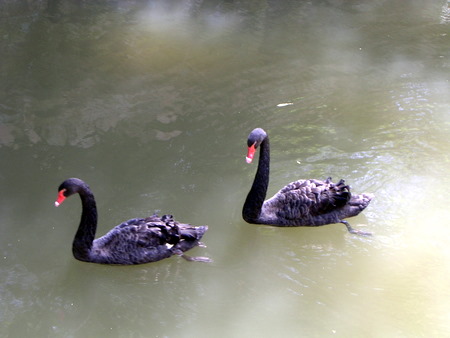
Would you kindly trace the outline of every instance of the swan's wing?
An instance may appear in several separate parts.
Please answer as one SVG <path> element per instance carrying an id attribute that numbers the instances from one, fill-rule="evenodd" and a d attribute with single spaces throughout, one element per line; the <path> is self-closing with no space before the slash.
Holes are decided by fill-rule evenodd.
<path id="1" fill-rule="evenodd" d="M 308 180 L 301 180 L 293 182 L 283 188 L 273 197 L 265 203 L 265 207 L 275 210 L 277 217 L 289 220 L 308 218 L 320 215 L 326 214 L 343 206 L 348 202 L 351 196 L 349 188 L 342 179 L 337 183 L 333 183 L 330 178 L 324 181 L 312 179 Z"/>
<path id="2" fill-rule="evenodd" d="M 171 215 L 164 215 L 161 218 L 155 215 L 147 218 L 135 218 L 122 223 L 114 228 L 104 236 L 94 241 L 97 248 L 108 248 L 109 251 L 134 252 L 141 250 L 156 248 L 160 246 L 165 246 L 170 249 L 173 246 L 183 241 L 195 241 L 200 239 L 206 231 L 207 227 L 196 227 L 186 224 L 176 222 Z"/>

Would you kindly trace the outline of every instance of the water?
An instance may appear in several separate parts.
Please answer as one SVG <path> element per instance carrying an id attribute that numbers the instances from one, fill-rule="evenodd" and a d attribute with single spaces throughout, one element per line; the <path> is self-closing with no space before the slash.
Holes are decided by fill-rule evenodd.
<path id="1" fill-rule="evenodd" d="M 299 337 L 374 337 L 449 336 L 450 328 L 449 183 L 449 145 L 450 116 L 449 59 L 450 15 L 446 1 L 377 1 L 253 2 L 249 3 L 168 1 L 81 3 L 77 1 L 17 2 L 1 3 L 0 181 L 1 211 L 0 335 L 14 337 Z M 71 198 L 56 210 L 53 205 L 60 182 L 72 176 L 83 178 L 95 192 L 100 215 L 99 236 L 123 220 L 155 212 L 173 213 L 177 219 L 194 224 L 208 224 L 210 229 L 204 238 L 207 248 L 195 248 L 190 254 L 212 257 L 214 264 L 192 263 L 175 256 L 157 263 L 128 267 L 113 267 L 78 262 L 71 256 L 71 244 L 81 212 L 78 198 Z M 373 192 L 376 197 L 363 213 L 349 220 L 354 227 L 375 233 L 371 239 L 349 235 L 343 225 L 286 229 L 246 224 L 239 213 L 257 167 L 245 164 L 247 134 L 256 126 L 265 128 L 271 136 L 272 166 L 269 196 L 289 182 L 300 178 L 345 178 L 355 192 Z"/>

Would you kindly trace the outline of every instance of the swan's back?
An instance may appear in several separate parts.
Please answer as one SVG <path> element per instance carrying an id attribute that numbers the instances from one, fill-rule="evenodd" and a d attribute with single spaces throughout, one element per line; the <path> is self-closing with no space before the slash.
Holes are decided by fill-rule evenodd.
<path id="1" fill-rule="evenodd" d="M 342 179 L 337 183 L 333 183 L 330 178 L 324 181 L 314 179 L 294 181 L 283 188 L 271 198 L 264 202 L 260 218 L 265 224 L 269 224 L 283 226 L 316 226 L 341 222 L 343 218 L 354 216 L 360 213 L 369 203 L 373 196 L 366 194 L 352 196 L 348 185 Z"/>
<path id="2" fill-rule="evenodd" d="M 91 252 L 91 259 L 97 263 L 118 264 L 138 264 L 152 262 L 167 258 L 175 254 L 180 254 L 198 245 L 200 240 L 207 230 L 208 226 L 194 226 L 187 224 L 176 222 L 171 215 L 165 215 L 160 218 L 156 215 L 146 218 L 137 218 L 126 221 L 114 228 L 102 237 L 95 240 Z"/>

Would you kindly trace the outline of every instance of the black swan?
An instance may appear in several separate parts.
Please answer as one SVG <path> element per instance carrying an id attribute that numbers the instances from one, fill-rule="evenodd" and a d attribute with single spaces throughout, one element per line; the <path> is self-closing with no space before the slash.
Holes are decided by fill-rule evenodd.
<path id="1" fill-rule="evenodd" d="M 89 187 L 85 182 L 77 178 L 71 178 L 64 181 L 58 188 L 59 193 L 55 204 L 56 208 L 68 197 L 76 193 L 80 196 L 82 207 L 81 221 L 74 239 L 72 249 L 74 257 L 81 261 L 105 264 L 114 264 L 127 265 L 154 262 L 175 255 L 180 255 L 189 260 L 202 261 L 210 261 L 205 257 L 188 257 L 182 253 L 198 245 L 203 245 L 199 241 L 207 230 L 207 226 L 196 227 L 176 222 L 171 215 L 165 215 L 159 218 L 156 214 L 147 218 L 137 218 L 129 220 L 115 227 L 102 237 L 94 240 L 97 226 L 97 210 L 94 196 Z"/>
<path id="2" fill-rule="evenodd" d="M 251 163 L 257 148 L 261 147 L 258 167 L 253 184 L 244 204 L 242 214 L 245 221 L 249 223 L 279 226 L 317 226 L 334 223 L 344 223 L 350 233 L 362 235 L 372 235 L 362 231 L 353 229 L 344 218 L 355 216 L 365 209 L 373 197 L 372 194 L 351 195 L 349 186 L 342 179 L 337 183 L 333 183 L 330 178 L 324 181 L 312 179 L 292 182 L 283 188 L 271 198 L 264 202 L 269 182 L 270 160 L 270 150 L 268 134 L 261 128 L 256 128 L 249 135 L 247 143 L 248 147 L 247 163 Z"/>

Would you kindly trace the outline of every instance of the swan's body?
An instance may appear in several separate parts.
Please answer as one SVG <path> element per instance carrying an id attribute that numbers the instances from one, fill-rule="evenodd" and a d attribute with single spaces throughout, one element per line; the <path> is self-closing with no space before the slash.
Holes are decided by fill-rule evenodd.
<path id="1" fill-rule="evenodd" d="M 160 217 L 156 215 L 146 218 L 137 218 L 126 221 L 110 230 L 106 235 L 94 240 L 97 224 L 97 211 L 94 197 L 88 185 L 80 179 L 72 178 L 63 182 L 58 189 L 59 193 L 55 206 L 59 206 L 65 198 L 78 192 L 82 203 L 82 214 L 80 224 L 74 239 L 72 250 L 75 258 L 82 261 L 104 264 L 114 264 L 127 265 L 153 262 L 175 255 L 181 255 L 186 251 L 202 243 L 198 242 L 207 230 L 207 226 L 196 227 L 176 222 L 170 214 Z M 207 261 L 207 258 L 187 258 L 193 260 Z"/>
<path id="2" fill-rule="evenodd" d="M 279 226 L 317 226 L 334 223 L 344 223 L 350 232 L 365 235 L 370 234 L 353 229 L 343 218 L 355 216 L 365 209 L 373 197 L 371 194 L 351 195 L 349 186 L 342 180 L 337 183 L 333 183 L 330 178 L 324 181 L 312 179 L 292 182 L 283 188 L 271 198 L 265 201 L 269 181 L 270 163 L 270 152 L 269 139 L 266 132 L 260 128 L 255 128 L 248 137 L 248 147 L 247 163 L 251 162 L 257 147 L 261 147 L 257 172 L 253 184 L 244 204 L 243 211 L 243 219 L 249 223 Z"/>

